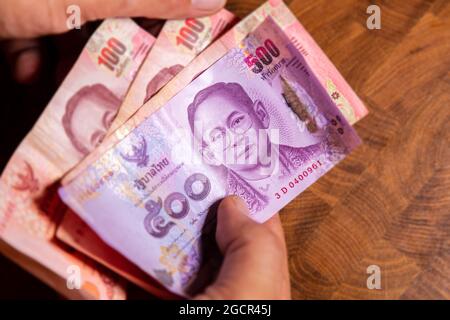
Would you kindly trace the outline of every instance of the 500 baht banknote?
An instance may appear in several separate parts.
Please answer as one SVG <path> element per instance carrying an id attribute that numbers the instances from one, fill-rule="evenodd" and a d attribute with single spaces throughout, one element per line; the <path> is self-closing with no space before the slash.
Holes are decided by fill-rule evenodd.
<path id="1" fill-rule="evenodd" d="M 173 292 L 181 295 L 190 296 L 200 288 L 210 272 L 201 268 L 209 264 L 203 240 L 214 220 L 209 213 L 210 207 L 225 196 L 231 194 L 239 195 L 247 203 L 253 220 L 264 222 L 341 160 L 360 143 L 358 136 L 339 110 L 320 80 L 312 70 L 309 62 L 274 19 L 266 17 L 253 32 L 155 112 L 139 124 L 128 135 L 60 189 L 61 197 L 103 240 Z"/>

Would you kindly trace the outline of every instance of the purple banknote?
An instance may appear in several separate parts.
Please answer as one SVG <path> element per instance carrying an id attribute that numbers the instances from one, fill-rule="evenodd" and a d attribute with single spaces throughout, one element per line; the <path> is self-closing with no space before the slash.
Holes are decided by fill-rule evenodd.
<path id="1" fill-rule="evenodd" d="M 160 109 L 145 120 L 126 137 L 60 190 L 63 200 L 110 245 L 175 293 L 186 296 L 194 294 L 205 281 L 212 249 L 207 234 L 214 226 L 214 214 L 210 207 L 228 194 L 237 194 L 246 201 L 253 219 L 263 223 L 342 159 L 360 142 L 358 136 L 339 111 L 302 56 L 270 16 L 237 47 L 231 50 Z"/>

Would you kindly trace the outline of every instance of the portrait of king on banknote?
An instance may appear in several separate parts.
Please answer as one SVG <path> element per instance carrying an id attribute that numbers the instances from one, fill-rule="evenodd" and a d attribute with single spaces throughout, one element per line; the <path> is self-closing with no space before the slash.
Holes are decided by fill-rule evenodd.
<path id="1" fill-rule="evenodd" d="M 148 83 L 146 89 L 146 96 L 143 102 L 143 104 L 149 100 L 160 88 L 177 74 L 183 69 L 183 66 L 179 64 L 175 64 L 175 65 L 161 69 Z"/>
<path id="2" fill-rule="evenodd" d="M 70 140 L 75 149 L 79 151 L 82 155 L 86 155 L 96 147 L 103 139 L 114 118 L 121 103 L 121 99 L 119 98 L 109 89 L 105 85 L 98 83 L 99 84 L 88 85 L 81 88 L 68 100 L 62 120 L 62 124 L 65 132 Z"/>
<path id="3" fill-rule="evenodd" d="M 253 101 L 239 83 L 228 83 L 218 82 L 198 92 L 188 110 L 189 123 L 194 137 L 198 140 L 201 147 L 200 151 L 208 161 L 213 165 L 226 167 L 226 178 L 225 176 L 227 194 L 239 194 L 247 203 L 252 213 L 256 213 L 265 207 L 269 200 L 266 194 L 272 176 L 276 175 L 281 179 L 293 173 L 297 169 L 320 155 L 322 147 L 320 142 L 303 147 L 296 147 L 272 142 L 267 131 L 270 127 L 270 116 L 263 103 L 258 100 Z M 199 123 L 203 130 L 196 128 L 195 123 Z M 278 139 L 278 131 L 273 135 Z"/>

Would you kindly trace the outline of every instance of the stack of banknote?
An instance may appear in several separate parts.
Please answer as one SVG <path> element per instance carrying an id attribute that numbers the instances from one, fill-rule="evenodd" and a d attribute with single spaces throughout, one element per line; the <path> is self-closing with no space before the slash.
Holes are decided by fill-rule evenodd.
<path id="1" fill-rule="evenodd" d="M 272 216 L 345 157 L 361 142 L 351 125 L 367 114 L 366 108 L 313 39 L 281 0 L 270 0 L 240 21 L 224 9 L 213 16 L 166 22 L 156 39 L 129 19 L 108 19 L 103 22 L 89 40 L 72 69 L 32 129 L 16 150 L 2 174 L 0 182 L 0 248 L 3 253 L 65 295 L 72 298 L 126 299 L 126 283 L 131 282 L 159 297 L 192 296 L 212 279 L 218 267 L 213 247 L 214 204 L 227 195 L 236 194 L 244 199 L 254 220 L 263 222 Z"/>

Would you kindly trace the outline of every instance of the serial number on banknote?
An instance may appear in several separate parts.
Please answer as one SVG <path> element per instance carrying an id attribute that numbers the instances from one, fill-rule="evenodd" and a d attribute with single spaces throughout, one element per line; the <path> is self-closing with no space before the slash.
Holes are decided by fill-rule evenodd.
<path id="1" fill-rule="evenodd" d="M 307 167 L 301 172 L 293 179 L 287 183 L 287 184 L 280 188 L 280 192 L 275 193 L 275 198 L 277 199 L 281 199 L 283 195 L 287 194 L 290 189 L 295 189 L 297 185 L 301 185 L 304 180 L 308 178 L 308 176 L 318 169 L 322 166 L 321 160 L 317 160 L 311 165 Z"/>

